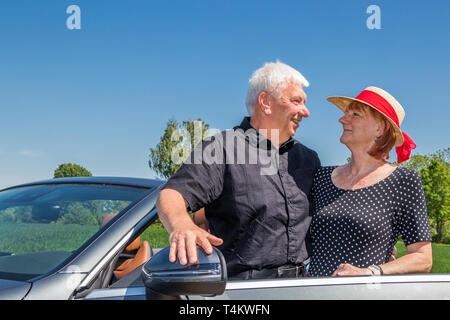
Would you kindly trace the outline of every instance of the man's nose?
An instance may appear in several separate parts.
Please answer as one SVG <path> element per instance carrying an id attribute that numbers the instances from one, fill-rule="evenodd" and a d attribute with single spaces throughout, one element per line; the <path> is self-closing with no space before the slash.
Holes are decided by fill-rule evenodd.
<path id="1" fill-rule="evenodd" d="M 310 113 L 307 107 L 304 104 L 300 106 L 299 113 L 302 117 L 309 117 Z"/>

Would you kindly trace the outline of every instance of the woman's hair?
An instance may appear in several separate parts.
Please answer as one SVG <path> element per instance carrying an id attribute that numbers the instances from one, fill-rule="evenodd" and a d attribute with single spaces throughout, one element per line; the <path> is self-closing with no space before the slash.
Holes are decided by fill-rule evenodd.
<path id="1" fill-rule="evenodd" d="M 362 111 L 369 112 L 373 117 L 379 121 L 383 122 L 385 126 L 385 130 L 383 134 L 375 140 L 375 144 L 368 152 L 368 154 L 377 159 L 389 159 L 389 153 L 394 146 L 396 139 L 396 135 L 391 123 L 379 112 L 373 108 L 356 101 L 352 101 L 347 108 L 357 111 Z"/>
<path id="2" fill-rule="evenodd" d="M 302 74 L 293 68 L 277 60 L 276 62 L 265 63 L 262 67 L 255 71 L 249 81 L 249 87 L 246 100 L 246 105 L 249 115 L 252 116 L 254 108 L 257 103 L 259 94 L 263 91 L 268 92 L 276 98 L 280 98 L 284 89 L 291 83 L 300 84 L 305 87 L 309 87 L 309 83 Z"/>

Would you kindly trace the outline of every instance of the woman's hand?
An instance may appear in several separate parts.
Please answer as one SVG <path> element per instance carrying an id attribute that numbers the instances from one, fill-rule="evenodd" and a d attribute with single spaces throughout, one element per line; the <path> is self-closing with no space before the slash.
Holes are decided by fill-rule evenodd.
<path id="1" fill-rule="evenodd" d="M 388 262 L 391 262 L 396 260 L 397 250 L 395 246 L 394 245 L 393 250 L 390 257 L 389 258 Z"/>
<path id="2" fill-rule="evenodd" d="M 366 268 L 359 268 L 347 263 L 343 264 L 340 264 L 337 269 L 333 272 L 332 276 L 355 276 L 372 275 L 372 272 Z"/>

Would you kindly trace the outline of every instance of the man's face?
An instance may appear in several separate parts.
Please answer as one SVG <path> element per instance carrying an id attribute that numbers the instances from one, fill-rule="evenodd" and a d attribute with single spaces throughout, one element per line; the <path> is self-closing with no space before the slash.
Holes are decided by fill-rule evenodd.
<path id="1" fill-rule="evenodd" d="M 297 129 L 302 118 L 309 116 L 309 111 L 306 107 L 306 96 L 301 84 L 289 84 L 287 88 L 283 92 L 281 98 L 278 99 L 274 98 L 274 102 L 271 111 L 271 117 L 273 121 L 273 127 L 279 129 L 279 135 L 280 141 L 285 141 L 290 137 L 295 135 Z"/>

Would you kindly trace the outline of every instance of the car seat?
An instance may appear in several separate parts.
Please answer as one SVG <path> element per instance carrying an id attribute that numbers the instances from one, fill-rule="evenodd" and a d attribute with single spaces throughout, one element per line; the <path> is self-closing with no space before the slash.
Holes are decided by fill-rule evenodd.
<path id="1" fill-rule="evenodd" d="M 121 254 L 117 262 L 113 273 L 117 280 L 121 279 L 135 269 L 149 260 L 152 255 L 152 250 L 148 242 L 149 241 L 143 241 L 141 245 L 141 239 L 139 235 L 135 240 L 128 245 Z M 117 215 L 117 213 L 112 213 L 105 216 L 100 226 L 103 227 Z"/>
<path id="2" fill-rule="evenodd" d="M 117 268 L 113 272 L 116 278 L 119 279 L 123 278 L 126 275 L 148 261 L 151 257 L 150 252 L 150 246 L 148 241 L 143 241 L 138 250 L 136 254 L 133 258 L 127 259 L 120 263 L 119 261 Z M 131 243 L 126 249 L 125 251 L 132 245 L 140 242 L 140 237 L 139 237 Z"/>

